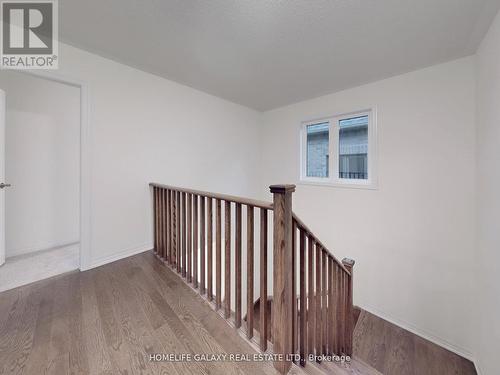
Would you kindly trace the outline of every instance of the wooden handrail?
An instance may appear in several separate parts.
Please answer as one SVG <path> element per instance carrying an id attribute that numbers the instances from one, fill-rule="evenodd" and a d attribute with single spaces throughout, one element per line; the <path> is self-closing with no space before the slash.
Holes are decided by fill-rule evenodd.
<path id="1" fill-rule="evenodd" d="M 270 210 L 274 209 L 272 203 L 264 201 L 230 195 L 203 191 L 180 187 L 172 186 L 153 182 L 149 184 L 152 187 L 156 187 L 162 189 L 174 190 L 178 192 L 192 194 L 196 195 L 231 202 Z"/>
<path id="2" fill-rule="evenodd" d="M 334 262 L 336 262 L 346 273 L 350 275 L 350 274 L 349 270 L 345 267 L 343 263 L 336 258 L 333 254 L 314 234 L 295 213 L 293 213 L 293 217 L 296 222 L 298 227 L 304 231 L 305 231 L 308 237 L 312 237 L 313 238 L 315 243 L 317 244 L 327 252 L 328 256 L 332 258 Z"/>
<path id="3" fill-rule="evenodd" d="M 237 196 L 215 193 L 192 189 L 168 185 L 152 182 L 149 186 L 165 189 L 212 198 L 255 207 L 264 209 L 273 210 L 273 204 L 270 202 Z M 303 229 L 310 237 L 314 238 L 314 242 L 320 245 L 328 254 L 346 273 L 351 274 L 348 270 L 318 238 L 306 224 L 293 212 L 293 217 L 299 228 Z"/>
<path id="4" fill-rule="evenodd" d="M 259 333 L 258 342 L 262 351 L 268 350 L 268 339 L 272 341 L 274 354 L 282 355 L 273 365 L 282 375 L 289 371 L 292 362 L 298 358 L 289 354 L 298 354 L 303 367 L 311 354 L 321 359 L 323 354 L 340 354 L 352 355 L 353 320 L 352 316 L 353 294 L 353 261 L 346 259 L 339 261 L 300 219 L 292 211 L 292 195 L 295 189 L 295 185 L 274 185 L 270 187 L 273 198 L 273 203 L 258 200 L 155 183 L 149 183 L 153 194 L 154 234 L 154 251 L 158 258 L 177 271 L 182 278 L 203 296 L 237 329 L 244 329 L 248 340 L 254 340 L 254 320 L 259 321 Z M 246 289 L 246 323 L 242 323 L 242 292 Z M 268 296 L 267 275 L 269 271 L 273 275 L 272 297 Z M 259 315 L 254 318 L 255 296 L 262 305 Z M 268 217 L 273 227 L 272 239 L 268 238 Z M 255 226 L 259 226 L 260 239 L 254 242 Z M 246 256 L 246 277 L 242 276 L 242 261 Z M 268 250 L 273 259 L 272 270 L 268 269 Z M 258 278 L 260 285 L 254 296 L 254 281 Z M 246 228 L 241 227 L 244 209 L 246 214 Z M 254 264 L 255 250 L 260 254 L 260 261 Z M 272 314 L 267 313 L 267 303 L 272 301 Z M 242 243 L 242 232 L 246 229 L 246 244 Z M 269 337 L 266 327 L 272 318 Z"/>

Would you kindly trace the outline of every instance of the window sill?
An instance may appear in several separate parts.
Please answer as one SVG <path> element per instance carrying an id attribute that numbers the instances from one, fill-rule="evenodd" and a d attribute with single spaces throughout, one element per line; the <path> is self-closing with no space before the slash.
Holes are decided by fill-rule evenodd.
<path id="1" fill-rule="evenodd" d="M 298 185 L 302 185 L 319 186 L 335 188 L 359 189 L 372 190 L 378 190 L 378 184 L 372 181 L 362 182 L 358 182 L 346 181 L 342 182 L 326 181 L 309 180 L 305 179 L 302 179 L 298 181 Z"/>

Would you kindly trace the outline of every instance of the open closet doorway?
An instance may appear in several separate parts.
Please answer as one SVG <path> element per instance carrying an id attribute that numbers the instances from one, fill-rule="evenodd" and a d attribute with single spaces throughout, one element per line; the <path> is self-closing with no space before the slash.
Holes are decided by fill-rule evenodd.
<path id="1" fill-rule="evenodd" d="M 0 85 L 5 101 L 1 115 L 4 119 L 4 133 L 0 140 L 4 145 L 0 149 L 0 161 L 4 166 L 1 176 L 5 187 L 0 190 L 0 215 L 3 219 L 0 224 L 3 234 L 0 238 L 0 252 L 0 262 L 4 258 L 5 262 L 0 268 L 0 291 L 5 290 L 80 268 L 80 180 L 81 172 L 80 147 L 81 89 L 73 85 L 23 73 L 11 71 L 0 71 Z"/>

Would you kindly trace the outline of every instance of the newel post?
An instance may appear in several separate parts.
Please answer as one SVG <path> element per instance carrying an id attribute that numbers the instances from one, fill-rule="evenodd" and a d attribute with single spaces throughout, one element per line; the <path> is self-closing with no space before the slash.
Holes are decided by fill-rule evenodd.
<path id="1" fill-rule="evenodd" d="M 291 362 L 288 357 L 292 351 L 292 324 L 293 316 L 292 311 L 293 305 L 292 286 L 294 281 L 292 272 L 293 267 L 292 248 L 292 194 L 295 190 L 295 185 L 271 185 L 270 190 L 273 195 L 274 225 L 273 243 L 274 247 L 273 265 L 274 263 L 273 282 L 272 326 L 273 348 L 274 354 L 283 356 L 283 360 L 274 362 L 275 367 L 279 373 L 286 374 L 289 370 L 291 366 Z"/>
<path id="2" fill-rule="evenodd" d="M 351 259 L 345 258 L 342 261 L 345 268 L 350 272 L 350 276 L 348 278 L 347 292 L 346 321 L 345 329 L 346 329 L 345 335 L 346 339 L 345 348 L 345 354 L 352 357 L 353 351 L 353 334 L 354 328 L 353 305 L 353 268 L 355 261 Z"/>

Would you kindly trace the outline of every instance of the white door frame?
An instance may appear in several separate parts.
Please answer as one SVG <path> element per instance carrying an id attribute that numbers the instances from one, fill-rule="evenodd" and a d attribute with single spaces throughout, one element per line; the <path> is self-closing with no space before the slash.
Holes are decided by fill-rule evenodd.
<path id="1" fill-rule="evenodd" d="M 0 110 L 0 114 L 1 118 L 0 119 L 0 183 L 6 183 L 5 179 L 5 142 L 6 126 L 5 122 L 6 118 L 6 95 L 4 90 L 0 89 Z M 5 252 L 6 251 L 5 246 L 6 245 L 5 240 L 5 192 L 0 189 L 0 266 L 2 266 L 5 262 L 6 255 Z"/>
<path id="2" fill-rule="evenodd" d="M 91 268 L 90 260 L 91 240 L 91 181 L 90 136 L 90 130 L 89 114 L 90 110 L 89 101 L 89 86 L 87 83 L 67 77 L 58 73 L 49 71 L 39 71 L 33 70 L 31 71 L 17 71 L 19 72 L 29 74 L 33 76 L 76 87 L 80 89 L 80 197 L 79 201 L 80 215 L 80 270 L 83 271 Z"/>

